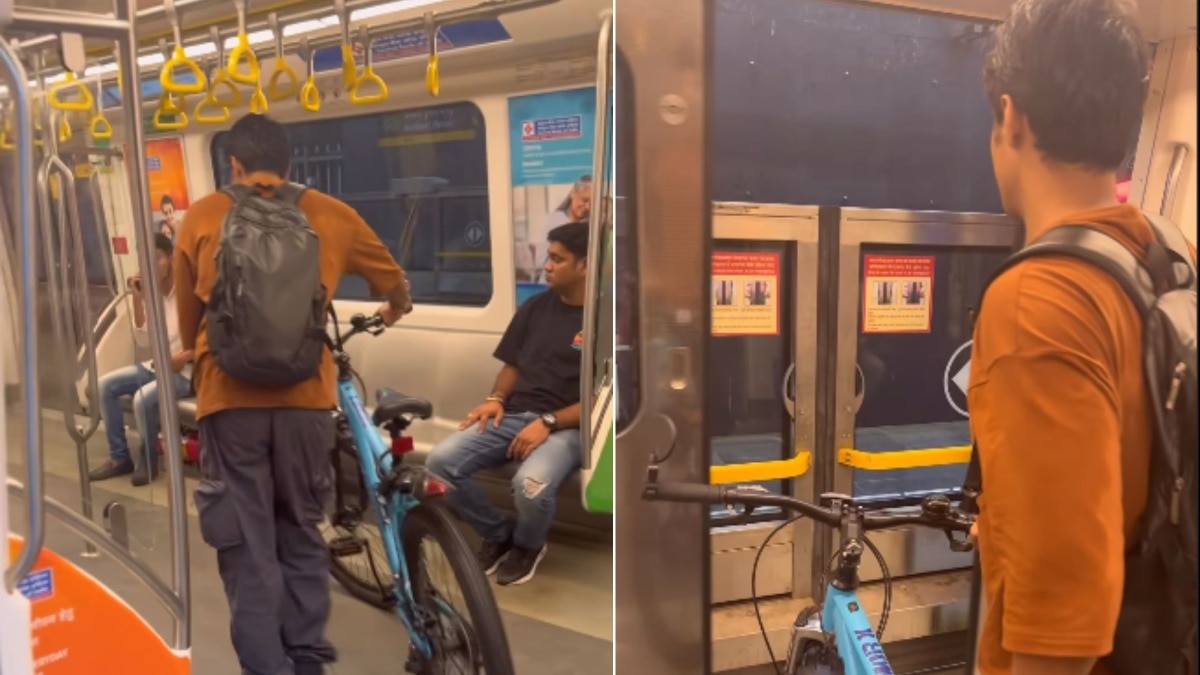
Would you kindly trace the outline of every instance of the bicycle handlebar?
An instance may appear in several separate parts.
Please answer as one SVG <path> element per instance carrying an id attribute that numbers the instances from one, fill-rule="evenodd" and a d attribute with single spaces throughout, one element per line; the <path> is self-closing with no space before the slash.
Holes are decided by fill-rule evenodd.
<path id="1" fill-rule="evenodd" d="M 855 505 L 847 498 L 842 498 L 836 507 L 824 507 L 784 496 L 763 492 L 759 488 L 728 487 L 678 482 L 662 483 L 651 480 L 642 495 L 648 500 L 730 505 L 741 504 L 752 507 L 771 506 L 798 513 L 830 527 L 839 527 L 846 517 L 859 520 L 863 530 L 868 531 L 908 525 L 917 525 L 953 532 L 969 533 L 973 520 L 969 515 L 952 508 L 949 499 L 942 494 L 925 498 L 920 514 L 886 514 L 865 512 L 863 506 Z"/>

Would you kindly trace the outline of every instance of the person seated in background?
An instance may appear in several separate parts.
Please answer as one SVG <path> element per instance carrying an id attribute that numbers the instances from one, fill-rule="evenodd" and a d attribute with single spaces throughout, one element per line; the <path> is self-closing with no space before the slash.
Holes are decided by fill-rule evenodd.
<path id="1" fill-rule="evenodd" d="M 547 549 L 546 540 L 555 511 L 557 491 L 565 479 L 580 468 L 580 378 L 583 316 L 588 250 L 588 224 L 577 221 L 556 227 L 548 234 L 549 252 L 543 269 L 550 289 L 531 298 L 519 307 L 493 355 L 504 364 L 486 401 L 470 412 L 457 431 L 431 450 L 426 469 L 455 487 L 447 495 L 456 511 L 484 539 L 477 559 L 487 574 L 495 574 L 500 585 L 520 584 L 531 580 Z M 473 476 L 481 470 L 502 466 L 511 460 L 520 463 L 511 483 L 517 511 L 516 523 L 511 523 L 491 506 Z"/>
<path id="2" fill-rule="evenodd" d="M 153 362 L 147 361 L 116 370 L 105 375 L 99 381 L 100 402 L 109 448 L 109 460 L 89 474 L 90 481 L 100 481 L 131 474 L 133 486 L 145 485 L 156 477 L 158 468 L 157 441 L 160 429 L 159 393 Z M 191 352 L 182 348 L 178 326 L 172 264 L 173 244 L 165 234 L 155 234 L 155 273 L 164 296 L 164 315 L 171 351 L 172 380 L 176 397 L 191 397 L 190 368 Z M 135 342 L 142 347 L 150 345 L 144 291 L 139 274 L 127 280 L 133 297 Z M 127 439 L 121 397 L 133 396 L 133 411 L 140 438 L 136 456 L 139 460 L 136 469 Z"/>

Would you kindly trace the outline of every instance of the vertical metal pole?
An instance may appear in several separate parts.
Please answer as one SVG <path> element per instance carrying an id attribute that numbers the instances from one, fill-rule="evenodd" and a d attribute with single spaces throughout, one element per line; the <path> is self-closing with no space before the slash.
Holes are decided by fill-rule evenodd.
<path id="1" fill-rule="evenodd" d="M 172 545 L 172 584 L 184 610 L 174 626 L 173 645 L 176 649 L 187 649 L 191 642 L 189 557 L 179 428 L 172 372 L 170 368 L 170 353 L 159 281 L 154 274 L 146 274 L 143 279 L 147 295 L 146 308 L 158 387 L 169 491 L 169 534 Z M 137 63 L 136 0 L 115 0 L 117 18 L 128 23 L 127 33 L 118 40 L 119 67 L 125 79 L 121 100 L 127 131 L 125 140 L 126 160 L 133 210 L 138 225 L 135 229 L 139 263 L 143 270 L 154 270 L 154 233 L 144 152 L 144 131 L 142 125 L 140 86 Z"/>
<path id="2" fill-rule="evenodd" d="M 595 327 L 599 317 L 593 309 L 602 293 L 600 287 L 603 265 L 599 252 L 604 224 L 603 188 L 607 180 L 601 175 L 605 167 L 607 134 L 609 122 L 607 112 L 612 26 L 612 11 L 607 9 L 601 12 L 597 54 L 596 101 L 593 147 L 592 169 L 591 210 L 589 219 L 588 276 L 585 292 L 581 382 L 581 420 L 580 429 L 583 441 L 580 450 L 583 469 L 591 469 L 591 451 L 594 443 L 592 414 L 595 403 Z"/>
<path id="3" fill-rule="evenodd" d="M 11 45 L 0 36 L 0 61 L 11 76 L 16 120 L 17 217 L 20 243 L 22 347 L 23 351 L 22 390 L 25 408 L 26 494 L 27 529 L 24 541 L 11 567 L 4 571 L 6 588 L 11 592 L 32 568 L 44 542 L 45 531 L 44 484 L 39 384 L 37 376 L 38 354 L 37 271 L 36 222 L 34 214 L 33 120 L 31 100 L 26 73 Z"/>

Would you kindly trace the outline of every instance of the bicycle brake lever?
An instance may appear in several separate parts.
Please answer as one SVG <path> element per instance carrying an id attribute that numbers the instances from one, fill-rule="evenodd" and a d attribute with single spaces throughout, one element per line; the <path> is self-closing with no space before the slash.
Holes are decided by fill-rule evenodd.
<path id="1" fill-rule="evenodd" d="M 969 538 L 960 540 L 955 538 L 950 530 L 945 530 L 944 533 L 948 540 L 950 549 L 954 552 L 966 553 L 974 550 L 974 545 Z"/>

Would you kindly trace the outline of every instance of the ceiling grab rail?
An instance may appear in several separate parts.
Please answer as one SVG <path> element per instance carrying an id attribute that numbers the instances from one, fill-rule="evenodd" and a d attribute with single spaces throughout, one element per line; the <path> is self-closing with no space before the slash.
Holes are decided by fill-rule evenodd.
<path id="1" fill-rule="evenodd" d="M 177 649 L 189 649 L 191 644 L 191 599 L 187 521 L 180 440 L 177 403 L 169 366 L 171 354 L 166 328 L 163 292 L 156 274 L 147 274 L 143 280 L 147 302 L 146 312 L 160 401 L 160 421 L 164 441 L 169 504 L 169 536 L 172 543 L 172 587 L 179 600 L 181 610 L 173 627 L 172 646 Z M 140 123 L 128 124 L 125 167 L 127 171 L 134 216 L 139 265 L 142 270 L 155 270 L 154 224 L 149 197 L 149 182 L 145 158 L 145 130 Z M 118 67 L 120 72 L 137 74 L 136 0 L 115 0 L 117 18 L 124 23 Z M 121 100 L 124 120 L 141 120 L 141 92 L 139 86 L 128 86 Z"/>
<path id="2" fill-rule="evenodd" d="M 425 16 L 426 30 L 428 45 L 428 56 L 425 81 L 428 93 L 433 97 L 437 97 L 440 91 L 440 81 L 438 43 L 439 28 L 434 20 L 433 12 L 426 12 Z"/>
<path id="3" fill-rule="evenodd" d="M 442 28 L 467 22 L 486 20 L 557 4 L 563 0 L 482 0 L 476 4 L 432 13 L 435 24 Z M 425 16 L 398 19 L 375 25 L 371 32 L 378 35 L 391 35 L 427 29 L 427 21 Z M 285 28 L 296 23 L 320 19 L 329 16 L 329 9 L 314 9 L 297 12 L 286 17 Z M 185 29 L 185 48 L 211 43 L 212 39 L 207 32 L 201 34 L 199 27 L 202 22 L 197 22 L 196 27 Z M 340 34 L 307 36 L 310 46 L 315 49 L 340 46 L 343 38 Z M 53 41 L 41 38 L 36 38 L 19 43 L 19 47 L 27 53 L 48 48 Z M 285 35 L 284 50 L 293 51 L 299 47 L 302 35 Z M 368 0 L 364 2 L 350 0 L 346 3 L 348 8 L 360 8 L 375 5 L 379 0 Z M 138 70 L 140 74 L 157 77 L 161 70 L 159 66 L 147 66 Z M 264 21 L 247 22 L 248 30 L 269 30 Z M 149 56 L 160 51 L 148 46 L 138 51 L 140 56 Z M 217 30 L 225 38 L 237 38 L 235 30 Z M 182 8 L 191 4 L 185 0 L 178 0 L 177 7 Z M 79 79 L 95 79 L 94 74 Z M 350 77 L 357 79 L 357 69 Z M 26 8 L 20 7 L 17 13 L 23 13 Z M 206 25 L 203 31 L 207 31 L 211 28 Z M 96 49 L 88 53 L 95 55 Z"/>
<path id="4" fill-rule="evenodd" d="M 275 51 L 274 71 L 269 81 L 267 92 L 268 97 L 271 101 L 278 102 L 291 98 L 296 95 L 300 88 L 300 84 L 297 75 L 287 62 L 284 47 L 284 38 L 283 31 L 276 13 L 270 13 L 267 20 L 274 39 Z M 281 78 L 285 78 L 288 82 L 287 86 L 280 88 L 280 82 Z"/>
<path id="5" fill-rule="evenodd" d="M 597 51 L 596 100 L 592 163 L 591 202 L 588 250 L 589 254 L 588 275 L 585 292 L 581 380 L 581 400 L 585 402 L 581 407 L 581 425 L 584 441 L 580 446 L 584 469 L 591 468 L 591 450 L 596 440 L 590 402 L 595 396 L 595 335 L 597 314 L 593 310 L 601 294 L 599 287 L 603 270 L 598 252 L 603 240 L 606 208 L 604 204 L 606 151 L 608 120 L 608 91 L 610 86 L 612 11 L 607 9 L 601 12 Z"/>
<path id="6" fill-rule="evenodd" d="M 6 40 L 0 39 L 0 61 L 9 75 L 10 89 L 14 104 L 17 187 L 16 191 L 20 257 L 20 286 L 22 361 L 22 392 L 25 411 L 26 499 L 26 524 L 25 536 L 10 566 L 5 569 L 5 585 L 8 592 L 14 592 L 20 582 L 31 570 L 39 555 L 45 539 L 45 486 L 42 457 L 42 424 L 39 405 L 38 360 L 37 264 L 36 229 L 33 199 L 35 193 L 33 157 L 34 141 L 31 97 L 26 72 L 15 50 Z"/>
<path id="7" fill-rule="evenodd" d="M 315 51 L 310 46 L 307 38 L 301 38 L 298 54 L 306 62 L 306 78 L 299 95 L 301 106 L 309 112 L 319 112 L 321 107 L 321 96 L 316 84 L 314 66 Z"/>
<path id="8" fill-rule="evenodd" d="M 163 5 L 174 39 L 174 46 L 172 50 L 164 50 L 165 61 L 160 72 L 159 80 L 163 91 L 179 95 L 184 95 L 206 93 L 208 86 L 207 77 L 198 63 L 187 56 L 183 44 L 180 15 L 175 6 L 174 0 L 164 0 Z M 193 75 L 194 82 L 180 82 L 174 74 L 180 69 L 185 69 Z"/>
<path id="9" fill-rule="evenodd" d="M 357 68 L 355 60 L 353 45 L 350 34 L 349 15 L 345 0 L 334 0 L 334 11 L 339 21 L 340 31 L 340 42 L 342 61 L 342 77 L 345 90 L 350 91 L 354 86 L 357 76 Z M 369 48 L 365 44 L 363 48 Z"/>

